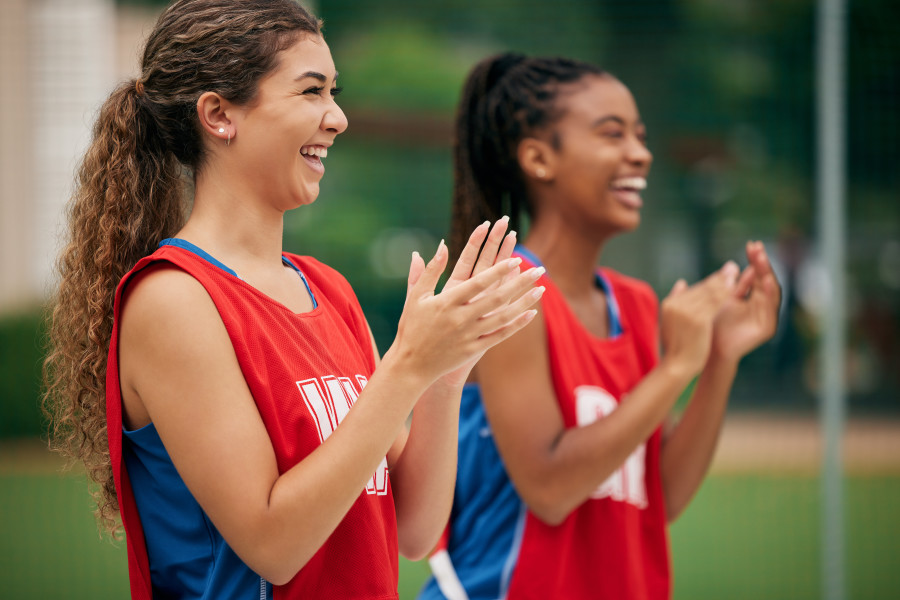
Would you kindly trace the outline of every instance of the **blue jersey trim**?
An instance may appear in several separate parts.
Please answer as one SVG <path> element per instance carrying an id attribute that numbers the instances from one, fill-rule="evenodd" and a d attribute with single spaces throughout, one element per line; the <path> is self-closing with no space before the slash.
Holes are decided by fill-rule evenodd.
<path id="1" fill-rule="evenodd" d="M 287 265 L 293 269 L 300 277 L 312 301 L 313 305 L 313 309 L 317 308 L 318 304 L 315 296 L 305 276 L 296 265 L 295 265 L 286 257 L 282 255 L 282 261 Z"/>
<path id="2" fill-rule="evenodd" d="M 501 587 L 500 592 L 500 598 L 506 598 L 508 593 L 513 572 L 518 560 L 524 535 L 527 512 L 526 504 L 522 503 L 520 507 L 519 517 L 517 519 L 513 541 L 509 554 L 502 570 L 500 583 Z"/>
<path id="3" fill-rule="evenodd" d="M 596 284 L 604 293 L 607 299 L 607 314 L 610 328 L 609 337 L 612 338 L 619 336 L 624 332 L 621 322 L 621 313 L 614 293 L 611 285 L 607 278 L 598 270 L 595 274 L 595 280 Z M 517 244 L 514 251 L 536 266 L 540 267 L 544 266 L 538 257 L 532 252 L 521 244 Z"/>
<path id="4" fill-rule="evenodd" d="M 166 238 L 159 243 L 158 247 L 171 246 L 180 248 L 191 252 L 229 274 L 235 277 L 239 278 L 236 272 L 228 267 L 200 248 L 190 242 L 180 238 Z"/>
<path id="5" fill-rule="evenodd" d="M 607 309 L 610 329 L 609 336 L 611 338 L 617 337 L 623 333 L 623 328 L 621 324 L 620 310 L 614 293 L 611 285 L 607 278 L 599 271 L 596 274 L 596 283 L 605 293 L 607 301 Z"/>
<path id="6" fill-rule="evenodd" d="M 186 240 L 179 238 L 166 238 L 159 243 L 158 247 L 169 246 L 174 246 L 191 252 L 218 268 L 235 277 L 241 279 L 234 270 L 228 267 L 205 251 L 192 243 Z M 296 265 L 294 265 L 287 257 L 282 256 L 282 262 L 294 270 L 300 277 L 312 301 L 313 309 L 317 308 L 318 304 L 315 296 L 305 276 Z"/>

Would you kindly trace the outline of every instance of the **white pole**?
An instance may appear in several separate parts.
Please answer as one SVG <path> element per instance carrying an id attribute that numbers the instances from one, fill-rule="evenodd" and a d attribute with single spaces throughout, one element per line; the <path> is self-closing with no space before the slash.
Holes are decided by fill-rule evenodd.
<path id="1" fill-rule="evenodd" d="M 817 16 L 817 156 L 818 246 L 829 276 L 830 288 L 822 318 L 819 368 L 820 414 L 823 436 L 822 491 L 822 593 L 825 600 L 842 600 L 846 597 L 843 498 L 842 439 L 845 417 L 844 349 L 845 345 L 845 219 L 845 55 L 846 7 L 845 0 L 819 0 Z"/>

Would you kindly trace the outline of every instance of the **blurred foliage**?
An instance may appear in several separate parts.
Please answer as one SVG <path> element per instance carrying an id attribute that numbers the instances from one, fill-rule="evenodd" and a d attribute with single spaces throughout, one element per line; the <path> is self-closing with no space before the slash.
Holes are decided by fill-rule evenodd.
<path id="1" fill-rule="evenodd" d="M 43 328 L 42 317 L 39 310 L 3 316 L 0 320 L 0 439 L 24 436 L 34 436 L 43 433 L 42 425 L 43 421 L 38 402 L 41 388 L 41 376 Z"/>
<path id="2" fill-rule="evenodd" d="M 379 347 L 384 353 L 393 339 L 402 307 L 411 252 L 416 249 L 427 260 L 434 252 L 446 226 L 445 208 L 451 173 L 449 150 L 445 148 L 416 148 L 347 136 L 338 138 L 327 159 L 327 176 L 322 180 L 320 196 L 312 206 L 293 211 L 285 217 L 285 249 L 295 253 L 312 255 L 335 268 L 348 278 L 365 309 Z"/>
<path id="3" fill-rule="evenodd" d="M 786 286 L 801 286 L 786 263 L 785 239 L 801 238 L 803 267 L 817 268 L 815 245 L 815 35 L 816 3 L 812 0 L 642 0 L 556 3 L 450 0 L 415 5 L 394 0 L 374 4 L 355 0 L 323 0 L 317 4 L 346 90 L 341 100 L 352 124 L 341 145 L 364 143 L 377 147 L 379 133 L 354 125 L 354 114 L 391 122 L 398 131 L 413 113 L 437 115 L 449 130 L 455 100 L 465 72 L 481 57 L 504 50 L 575 56 L 604 66 L 632 88 L 648 128 L 655 161 L 640 231 L 613 241 L 603 258 L 606 263 L 646 280 L 663 294 L 680 275 L 694 280 L 729 259 L 741 260 L 745 240 L 762 238 L 781 267 Z M 900 140 L 896 102 L 900 94 L 900 44 L 886 15 L 893 13 L 888 0 L 848 2 L 847 231 L 851 345 L 850 388 L 855 399 L 900 409 L 900 380 L 891 374 L 900 357 L 900 313 L 900 235 L 897 163 Z M 356 154 L 346 177 L 363 179 L 368 187 L 365 203 L 374 201 L 389 215 L 372 216 L 360 234 L 378 238 L 383 227 L 422 226 L 436 238 L 448 231 L 450 180 L 444 175 L 432 180 L 420 175 L 425 162 L 450 159 L 429 150 L 421 157 L 419 141 L 409 136 L 405 152 L 401 140 L 380 153 Z M 747 359 L 743 371 L 750 373 L 737 387 L 735 397 L 780 402 L 787 398 L 812 407 L 817 324 L 809 293 L 785 316 L 780 337 Z M 371 317 L 385 323 L 395 323 L 396 305 L 380 305 L 371 290 L 387 290 L 389 285 L 347 263 L 347 275 L 353 279 Z M 343 217 L 361 222 L 372 207 L 358 207 L 359 195 L 342 196 L 347 180 L 330 188 L 326 177 L 322 198 L 344 207 Z M 418 220 L 408 212 L 405 194 L 430 201 L 417 203 Z M 343 240 L 349 254 L 364 252 L 357 240 Z M 394 298 L 402 298 L 402 281 L 396 281 Z M 364 167 L 367 162 L 378 165 L 379 176 Z M 329 162 L 337 173 L 338 151 Z M 341 254 L 341 241 L 330 251 Z"/>
<path id="4" fill-rule="evenodd" d="M 457 100 L 459 87 L 467 72 L 472 54 L 463 48 L 454 46 L 449 38 L 442 36 L 435 37 L 427 28 L 413 21 L 406 21 L 389 26 L 374 27 L 362 35 L 357 35 L 335 48 L 335 60 L 340 74 L 339 82 L 347 88 L 340 102 L 348 107 L 364 107 L 368 110 L 399 112 L 410 110 L 425 112 L 452 113 Z"/>
<path id="5" fill-rule="evenodd" d="M 344 273 L 357 290 L 382 350 L 390 343 L 402 305 L 408 252 L 417 248 L 424 256 L 448 230 L 451 169 L 449 149 L 453 111 L 465 73 L 479 58 L 511 49 L 532 54 L 565 55 L 595 62 L 621 78 L 633 91 L 648 129 L 655 158 L 640 230 L 610 243 L 603 262 L 650 282 L 662 295 L 678 276 L 694 281 L 729 258 L 741 261 L 746 239 L 764 239 L 780 270 L 790 299 L 777 340 L 746 359 L 734 396 L 782 403 L 789 398 L 812 407 L 818 330 L 816 292 L 797 292 L 820 265 L 816 256 L 815 0 L 631 0 L 548 2 L 533 0 L 435 0 L 424 4 L 397 0 L 319 0 L 308 3 L 322 19 L 345 92 L 341 97 L 351 125 L 329 156 L 320 200 L 286 219 L 285 248 L 315 255 Z M 900 342 L 900 176 L 895 166 L 900 155 L 900 37 L 896 35 L 895 0 L 863 0 L 847 2 L 847 251 L 849 318 L 850 391 L 854 401 L 900 409 Z M 151 0 L 118 0 L 126 4 L 163 5 Z M 802 249 L 796 257 L 789 254 L 792 242 Z"/>

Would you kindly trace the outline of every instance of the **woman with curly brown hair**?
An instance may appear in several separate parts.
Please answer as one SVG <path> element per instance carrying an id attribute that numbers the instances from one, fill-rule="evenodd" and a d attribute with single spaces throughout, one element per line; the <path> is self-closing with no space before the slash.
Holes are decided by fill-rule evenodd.
<path id="1" fill-rule="evenodd" d="M 416 559 L 433 547 L 449 511 L 455 470 L 457 418 L 461 388 L 471 368 L 484 351 L 521 328 L 536 314 L 528 308 L 542 293 L 532 288 L 541 270 L 519 273 L 505 219 L 476 227 L 441 293 L 434 292 L 449 255 L 442 242 L 429 264 L 413 254 L 407 296 L 396 339 L 380 363 L 369 328 L 348 282 L 314 258 L 282 253 L 283 212 L 315 201 L 328 150 L 348 122 L 335 101 L 337 73 L 317 21 L 292 0 L 181 0 L 163 12 L 147 42 L 139 78 L 117 88 L 102 107 L 70 207 L 69 241 L 59 261 L 61 281 L 52 317 L 45 404 L 52 417 L 54 445 L 83 462 L 97 485 L 98 515 L 111 530 L 120 511 L 126 536 L 133 598 L 397 598 L 397 551 Z M 183 175 L 192 175 L 193 193 L 189 217 L 184 204 Z M 410 429 L 404 424 L 415 405 Z"/>

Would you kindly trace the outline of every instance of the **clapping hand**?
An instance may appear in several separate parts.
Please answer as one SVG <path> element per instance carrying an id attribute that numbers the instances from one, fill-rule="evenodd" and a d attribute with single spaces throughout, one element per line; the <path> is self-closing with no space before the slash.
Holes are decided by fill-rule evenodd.
<path id="1" fill-rule="evenodd" d="M 442 243 L 433 259 L 426 265 L 418 253 L 414 253 L 410 269 L 404 315 L 398 328 L 398 338 L 410 339 L 405 333 L 430 329 L 431 335 L 417 335 L 416 352 L 429 370 L 443 364 L 453 364 L 450 369 L 441 369 L 442 380 L 449 384 L 458 385 L 464 382 L 470 371 L 487 349 L 518 331 L 533 318 L 535 311 L 527 309 L 541 296 L 542 288 L 531 289 L 543 270 L 535 268 L 520 274 L 517 259 L 510 259 L 515 243 L 515 234 L 505 235 L 508 224 L 507 219 L 500 219 L 492 227 L 486 222 L 474 230 L 441 292 L 434 294 L 435 285 L 448 260 L 448 250 Z"/>
<path id="2" fill-rule="evenodd" d="M 736 362 L 773 336 L 776 330 L 782 292 L 774 273 L 762 242 L 757 241 L 746 243 L 746 253 L 749 263 L 740 276 L 733 293 L 717 314 L 714 324 L 711 356 L 721 359 Z"/>

